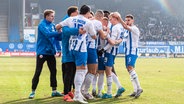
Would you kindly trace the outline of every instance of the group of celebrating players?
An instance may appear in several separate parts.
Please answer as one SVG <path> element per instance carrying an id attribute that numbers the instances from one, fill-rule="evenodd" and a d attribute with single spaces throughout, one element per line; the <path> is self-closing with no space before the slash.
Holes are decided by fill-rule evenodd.
<path id="1" fill-rule="evenodd" d="M 118 50 L 119 44 L 123 42 L 125 43 L 125 63 L 127 70 L 130 74 L 130 78 L 132 82 L 134 90 L 130 96 L 137 98 L 140 96 L 143 91 L 141 87 L 139 82 L 138 77 L 134 69 L 136 60 L 138 56 L 138 45 L 139 37 L 140 33 L 138 28 L 134 24 L 134 19 L 133 15 L 129 14 L 125 16 L 125 22 L 121 17 L 121 16 L 118 12 L 114 12 L 110 13 L 107 11 L 97 10 L 94 14 L 91 10 L 89 6 L 83 5 L 78 12 L 78 7 L 74 6 L 69 7 L 67 11 L 67 15 L 60 24 L 50 26 L 47 23 L 50 19 L 51 24 L 54 14 L 54 10 L 45 10 L 44 15 L 44 20 L 46 21 L 46 27 L 51 27 L 47 29 L 49 30 L 44 29 L 43 31 L 48 31 L 53 36 L 43 35 L 47 38 L 52 37 L 48 40 L 52 43 L 51 39 L 58 40 L 62 40 L 62 71 L 64 87 L 64 91 L 63 94 L 59 93 L 56 89 L 57 85 L 57 80 L 53 84 L 53 79 L 56 80 L 55 78 L 52 79 L 52 76 L 57 76 L 54 73 L 53 75 L 51 69 L 53 68 L 49 67 L 51 74 L 51 86 L 53 91 L 51 96 L 61 96 L 64 94 L 64 100 L 68 102 L 76 101 L 82 103 L 89 103 L 85 100 L 94 99 L 94 97 L 105 99 L 108 98 L 112 98 L 112 82 L 116 82 L 117 90 L 115 97 L 116 98 L 122 95 L 125 90 L 118 79 L 114 69 L 114 63 Z M 36 87 L 38 83 L 39 79 L 40 72 L 37 72 L 38 68 L 36 68 L 35 74 L 32 81 L 32 92 L 28 98 L 33 98 L 35 93 Z M 39 49 L 38 49 L 40 45 L 37 45 L 37 56 L 37 61 L 40 60 L 49 55 L 41 52 L 39 54 Z M 107 93 L 102 93 L 104 86 L 104 72 L 106 75 L 107 89 Z M 48 34 L 48 32 L 44 32 L 40 31 L 40 34 L 38 32 L 38 37 L 37 44 L 38 44 L 39 40 L 39 35 L 43 34 Z M 90 85 L 93 85 L 92 94 L 89 93 Z M 50 58 L 43 60 L 41 67 L 44 62 L 50 60 Z M 37 30 L 44 28 L 39 25 Z M 72 85 L 75 90 L 73 94 L 72 90 Z M 96 85 L 99 88 L 96 92 Z M 37 67 L 38 67 L 40 63 L 37 62 Z M 37 76 L 36 73 L 39 73 Z"/>

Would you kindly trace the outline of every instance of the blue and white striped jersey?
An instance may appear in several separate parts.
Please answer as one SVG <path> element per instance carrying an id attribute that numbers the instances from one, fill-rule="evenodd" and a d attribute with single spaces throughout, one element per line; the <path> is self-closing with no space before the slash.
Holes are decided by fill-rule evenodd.
<path id="1" fill-rule="evenodd" d="M 128 36 L 126 37 L 125 46 L 125 54 L 127 55 L 131 55 L 129 54 L 134 55 L 138 55 L 138 45 L 140 33 L 139 29 L 134 25 L 130 27 L 131 31 L 126 30 L 124 34 L 124 36 Z"/>
<path id="2" fill-rule="evenodd" d="M 123 39 L 123 35 L 125 30 L 124 29 L 122 25 L 118 23 L 118 24 L 115 25 L 111 27 L 110 39 L 115 40 L 117 40 L 121 38 L 122 39 Z M 118 50 L 119 46 L 120 45 L 113 45 L 115 46 L 110 45 L 107 41 L 107 45 L 103 48 L 105 49 L 107 53 L 109 53 L 113 55 L 117 55 Z"/>
<path id="3" fill-rule="evenodd" d="M 75 28 L 73 27 L 80 29 L 78 28 L 82 28 L 87 31 L 86 32 L 85 34 L 79 34 L 74 36 L 70 36 L 69 45 L 70 45 L 69 48 L 71 50 L 73 50 L 81 52 L 87 52 L 86 40 L 87 34 L 88 33 L 92 36 L 96 35 L 96 34 L 93 24 L 90 20 L 86 18 L 82 15 L 77 15 L 79 16 L 71 17 L 70 17 L 65 20 L 61 22 L 60 21 L 60 25 L 63 27 L 64 26 L 69 26 L 71 28 Z"/>
<path id="4" fill-rule="evenodd" d="M 92 39 L 89 33 L 87 39 L 87 44 L 88 48 L 91 48 L 96 49 L 97 47 L 98 42 L 96 41 L 99 39 Z M 102 23 L 98 20 L 94 20 L 96 19 L 92 20 L 92 22 L 94 26 L 95 30 L 97 34 L 96 33 L 97 37 L 99 35 L 98 32 L 98 31 L 103 30 L 102 25 Z"/>

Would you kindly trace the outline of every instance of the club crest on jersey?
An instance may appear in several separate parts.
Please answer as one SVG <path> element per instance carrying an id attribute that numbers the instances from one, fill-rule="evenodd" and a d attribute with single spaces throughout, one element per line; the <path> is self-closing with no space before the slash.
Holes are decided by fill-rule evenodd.
<path id="1" fill-rule="evenodd" d="M 43 55 L 39 55 L 39 58 L 43 58 Z"/>

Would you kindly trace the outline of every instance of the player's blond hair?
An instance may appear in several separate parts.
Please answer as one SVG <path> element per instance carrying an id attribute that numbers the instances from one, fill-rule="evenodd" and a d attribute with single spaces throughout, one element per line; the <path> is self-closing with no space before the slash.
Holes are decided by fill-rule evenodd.
<path id="1" fill-rule="evenodd" d="M 119 12 L 112 12 L 110 15 L 111 17 L 119 19 L 118 18 L 118 17 L 121 18 L 121 16 Z"/>
<path id="2" fill-rule="evenodd" d="M 103 21 L 104 20 L 108 21 L 108 18 L 107 17 L 103 17 Z"/>

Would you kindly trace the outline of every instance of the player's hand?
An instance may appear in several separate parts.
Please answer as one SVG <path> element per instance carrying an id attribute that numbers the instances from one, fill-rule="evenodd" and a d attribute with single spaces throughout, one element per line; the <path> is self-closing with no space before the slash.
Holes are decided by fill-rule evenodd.
<path id="1" fill-rule="evenodd" d="M 59 24 L 55 25 L 56 30 L 59 30 L 63 27 Z"/>
<path id="2" fill-rule="evenodd" d="M 79 28 L 79 34 L 85 34 L 86 32 L 83 28 Z"/>
<path id="3" fill-rule="evenodd" d="M 111 31 L 109 27 L 107 27 L 107 32 L 109 35 Z"/>
<path id="4" fill-rule="evenodd" d="M 103 31 L 107 31 L 107 27 L 105 26 L 103 26 Z"/>
<path id="5" fill-rule="evenodd" d="M 62 56 L 61 55 L 61 52 L 58 52 L 58 57 Z"/>
<path id="6" fill-rule="evenodd" d="M 59 28 L 58 33 L 61 33 L 62 31 L 62 29 L 60 29 Z"/>
<path id="7" fill-rule="evenodd" d="M 102 49 L 100 50 L 99 50 L 97 54 L 99 55 L 97 56 L 102 56 L 102 55 L 105 51 L 106 50 Z"/>
<path id="8" fill-rule="evenodd" d="M 119 21 L 122 19 L 120 14 L 117 12 L 113 12 L 112 16 L 113 14 L 113 17 L 117 18 L 118 22 Z"/>

